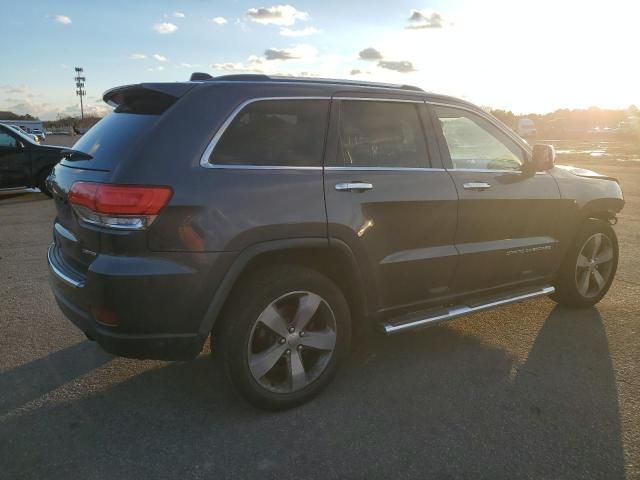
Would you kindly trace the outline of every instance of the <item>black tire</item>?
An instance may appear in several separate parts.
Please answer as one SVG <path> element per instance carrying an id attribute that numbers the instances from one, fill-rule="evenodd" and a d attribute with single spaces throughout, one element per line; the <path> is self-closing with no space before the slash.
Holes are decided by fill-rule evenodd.
<path id="1" fill-rule="evenodd" d="M 566 255 L 555 282 L 556 291 L 550 298 L 562 305 L 578 308 L 588 308 L 598 303 L 609 290 L 617 269 L 619 251 L 617 237 L 614 230 L 608 222 L 597 219 L 587 219 L 581 227 Z M 583 249 L 594 243 L 592 239 L 598 234 L 606 236 L 601 242 L 608 241 L 611 248 L 611 260 L 602 265 L 589 265 L 589 267 L 578 267 L 578 259 Z M 606 277 L 602 287 L 592 278 L 590 269 L 595 269 L 602 279 L 604 275 L 597 269 L 602 268 L 603 273 L 606 266 Z M 586 282 L 589 295 L 584 295 L 584 287 L 581 292 L 579 287 L 580 279 L 584 279 L 585 272 L 589 278 Z M 590 240 L 592 244 L 587 245 Z"/>
<path id="2" fill-rule="evenodd" d="M 37 186 L 41 192 L 51 198 L 52 197 L 52 193 L 48 188 L 46 184 L 47 177 L 48 177 L 51 172 L 51 169 L 47 169 L 45 170 L 39 174 L 38 178 L 38 182 Z"/>
<path id="3" fill-rule="evenodd" d="M 320 393 L 334 377 L 342 360 L 349 354 L 351 327 L 350 309 L 340 289 L 328 278 L 313 270 L 297 266 L 282 265 L 256 271 L 236 286 L 221 315 L 216 346 L 229 378 L 236 389 L 248 402 L 257 407 L 269 410 L 283 410 L 305 403 Z M 285 331 L 291 332 L 303 301 L 298 295 L 307 295 L 311 298 L 320 297 L 321 301 L 306 325 L 312 327 L 322 322 L 325 317 L 331 322 L 331 327 L 314 333 L 312 328 L 308 331 L 306 340 L 302 338 L 305 334 L 303 325 L 301 332 L 289 333 L 286 338 L 277 334 L 257 319 L 273 305 L 279 311 L 278 320 L 284 319 Z M 250 360 L 262 355 L 263 351 L 254 352 L 258 329 L 262 329 L 259 333 L 269 337 L 265 351 L 279 349 L 286 348 L 285 355 L 279 356 L 276 365 L 257 380 L 249 364 Z M 300 343 L 331 331 L 334 342 L 332 353 L 293 343 L 295 335 Z M 299 360 L 304 372 L 305 386 L 295 390 L 292 373 L 294 357 Z M 278 383 L 265 385 L 272 381 L 266 376 L 278 373 L 285 374 L 282 385 L 289 385 L 290 391 L 277 391 Z M 298 303 L 291 308 L 280 307 L 279 301 Z"/>

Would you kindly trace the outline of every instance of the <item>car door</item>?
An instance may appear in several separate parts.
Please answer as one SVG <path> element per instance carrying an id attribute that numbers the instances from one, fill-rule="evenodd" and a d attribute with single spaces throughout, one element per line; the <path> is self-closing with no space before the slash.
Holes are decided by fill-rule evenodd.
<path id="1" fill-rule="evenodd" d="M 24 147 L 17 137 L 7 131 L 3 128 L 0 128 L 0 188 L 24 186 L 27 184 L 30 172 L 29 157 L 29 150 Z"/>
<path id="2" fill-rule="evenodd" d="M 524 166 L 529 154 L 523 146 L 486 114 L 463 106 L 433 104 L 428 107 L 433 115 L 444 163 L 456 186 L 459 195 L 458 224 L 455 241 L 460 257 L 453 288 L 462 292 L 504 286 L 522 282 L 534 282 L 552 274 L 559 263 L 560 215 L 556 214 L 562 209 L 559 190 L 553 177 L 547 172 L 528 172 Z"/>
<path id="3" fill-rule="evenodd" d="M 401 308 L 417 308 L 420 304 L 448 293 L 455 269 L 457 253 L 453 245 L 455 236 L 457 195 L 452 180 L 439 163 L 433 130 L 423 130 L 430 122 L 422 99 L 395 98 L 391 99 L 362 98 L 351 96 L 334 96 L 325 159 L 325 194 L 330 242 L 345 242 L 355 254 L 368 287 L 367 294 L 375 303 L 374 309 L 385 312 Z"/>

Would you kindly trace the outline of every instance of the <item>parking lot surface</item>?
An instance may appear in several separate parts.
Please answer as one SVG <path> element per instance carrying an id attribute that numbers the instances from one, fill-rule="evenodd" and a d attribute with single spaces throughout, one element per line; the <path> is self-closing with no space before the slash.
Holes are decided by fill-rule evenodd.
<path id="1" fill-rule="evenodd" d="M 46 257 L 54 214 L 53 202 L 37 191 L 0 193 L 0 478 L 162 479 L 167 478 L 371 478 L 604 479 L 640 478 L 640 197 L 640 164 L 583 165 L 621 179 L 627 202 L 616 228 L 621 244 L 620 270 L 609 294 L 596 308 L 581 311 L 562 308 L 545 298 L 462 318 L 440 326 L 398 336 L 360 339 L 350 359 L 329 389 L 311 403 L 284 413 L 266 413 L 248 406 L 233 393 L 220 367 L 206 351 L 193 362 L 138 361 L 112 357 L 88 340 L 62 316 L 49 290 Z"/>

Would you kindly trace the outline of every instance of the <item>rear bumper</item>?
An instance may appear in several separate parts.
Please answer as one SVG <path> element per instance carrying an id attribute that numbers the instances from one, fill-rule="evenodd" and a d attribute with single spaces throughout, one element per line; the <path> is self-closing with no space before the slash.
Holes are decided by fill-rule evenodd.
<path id="1" fill-rule="evenodd" d="M 179 360 L 188 360 L 196 357 L 202 349 L 205 338 L 202 338 L 196 334 L 118 334 L 100 326 L 94 321 L 89 312 L 85 312 L 71 303 L 54 287 L 53 292 L 58 305 L 67 318 L 77 327 L 96 342 L 106 351 L 112 354 L 124 357 L 140 359 Z"/>
<path id="2" fill-rule="evenodd" d="M 199 331 L 206 307 L 211 298 L 204 272 L 162 257 L 142 258 L 121 257 L 117 259 L 107 256 L 93 263 L 86 274 L 74 270 L 67 265 L 53 243 L 49 248 L 48 259 L 52 291 L 60 308 L 70 321 L 107 351 L 116 355 L 132 358 L 170 360 L 184 360 L 194 358 L 200 353 L 207 335 Z M 116 327 L 105 326 L 97 322 L 92 313 L 93 308 L 105 309 L 115 313 L 119 323 Z M 127 260 L 126 268 L 121 264 Z"/>

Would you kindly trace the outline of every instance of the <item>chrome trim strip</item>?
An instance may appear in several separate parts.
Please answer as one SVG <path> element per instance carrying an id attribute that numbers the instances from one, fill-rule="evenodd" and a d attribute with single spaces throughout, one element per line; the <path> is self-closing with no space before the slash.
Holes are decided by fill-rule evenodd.
<path id="1" fill-rule="evenodd" d="M 522 301 L 552 294 L 556 289 L 551 286 L 546 286 L 536 291 L 499 300 L 480 305 L 472 306 L 464 305 L 450 308 L 447 313 L 405 323 L 401 324 L 384 324 L 384 333 L 391 334 L 420 327 L 434 324 L 449 320 L 465 315 L 497 307 Z"/>
<path id="2" fill-rule="evenodd" d="M 254 165 L 241 164 L 235 165 L 229 164 L 225 165 L 211 164 L 207 164 L 205 168 L 223 169 L 230 170 L 303 170 L 320 171 L 324 167 L 318 166 L 288 166 L 284 165 L 280 166 L 276 165 L 264 165 L 266 166 Z"/>
<path id="3" fill-rule="evenodd" d="M 52 251 L 55 246 L 56 245 L 52 243 L 49 247 L 47 253 L 47 258 L 48 264 L 53 273 L 59 278 L 66 283 L 70 285 L 75 288 L 80 288 L 84 287 L 84 282 L 75 280 L 67 275 L 54 264 L 52 260 Z"/>
<path id="4" fill-rule="evenodd" d="M 505 173 L 520 174 L 524 173 L 520 170 L 502 170 L 484 169 L 462 168 L 454 168 L 447 171 L 452 172 L 461 172 L 484 173 Z M 534 173 L 537 175 L 547 175 L 549 172 L 543 171 Z"/>
<path id="5" fill-rule="evenodd" d="M 324 167 L 326 171 L 417 171 L 415 172 L 424 171 L 430 171 L 445 172 L 446 170 L 441 168 L 419 167 L 388 167 L 350 166 L 328 166 Z"/>
<path id="6" fill-rule="evenodd" d="M 201 157 L 200 161 L 200 165 L 205 168 L 237 168 L 238 166 L 217 165 L 213 164 L 208 161 L 217 143 L 226 130 L 238 114 L 249 104 L 261 101 L 288 100 L 331 100 L 331 97 L 325 96 L 300 96 L 296 97 L 258 97 L 249 99 L 243 102 L 234 109 L 214 135 Z M 246 165 L 246 167 L 260 167 L 255 169 L 267 169 L 270 167 Z M 276 169 L 289 169 L 294 167 L 283 166 Z M 320 167 L 310 167 L 313 168 L 322 168 Z"/>

